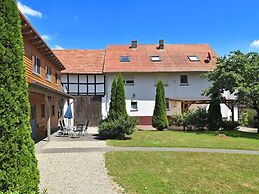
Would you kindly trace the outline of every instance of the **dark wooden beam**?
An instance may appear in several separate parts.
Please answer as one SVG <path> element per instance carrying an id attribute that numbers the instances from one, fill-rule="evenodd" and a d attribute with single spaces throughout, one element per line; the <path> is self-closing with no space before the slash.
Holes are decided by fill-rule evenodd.
<path id="1" fill-rule="evenodd" d="M 37 35 L 32 35 L 34 36 L 26 36 L 26 39 L 29 40 L 39 39 Z"/>
<path id="2" fill-rule="evenodd" d="M 32 29 L 28 29 L 30 30 L 22 30 L 22 34 L 24 34 L 25 35 L 34 33 Z"/>
<path id="3" fill-rule="evenodd" d="M 45 47 L 45 44 L 43 44 L 35 47 L 38 49 Z"/>

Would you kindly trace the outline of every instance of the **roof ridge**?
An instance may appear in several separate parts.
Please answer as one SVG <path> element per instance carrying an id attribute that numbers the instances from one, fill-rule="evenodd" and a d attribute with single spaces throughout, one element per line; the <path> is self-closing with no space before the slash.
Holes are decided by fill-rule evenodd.
<path id="1" fill-rule="evenodd" d="M 209 43 L 168 43 L 170 44 L 165 43 L 165 45 L 192 45 L 196 46 L 205 45 L 209 45 Z M 107 47 L 110 46 L 128 46 L 131 44 L 108 44 Z M 158 43 L 156 44 L 137 44 L 140 45 L 144 46 L 147 45 L 158 45 Z"/>
<path id="2" fill-rule="evenodd" d="M 54 51 L 104 51 L 107 49 L 51 49 Z"/>

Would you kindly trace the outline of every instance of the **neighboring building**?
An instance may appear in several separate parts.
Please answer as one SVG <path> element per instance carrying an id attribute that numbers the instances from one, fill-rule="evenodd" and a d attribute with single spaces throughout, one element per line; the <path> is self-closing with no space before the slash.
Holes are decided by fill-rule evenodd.
<path id="1" fill-rule="evenodd" d="M 101 109 L 102 103 L 102 99 L 105 95 L 105 76 L 103 73 L 103 67 L 105 55 L 105 50 L 53 50 L 53 51 L 65 66 L 66 70 L 62 71 L 62 82 L 68 93 L 74 96 L 75 100 L 70 102 L 74 111 L 74 122 L 75 126 L 78 122 L 85 122 L 90 121 L 90 126 L 96 126 L 102 118 Z"/>
<path id="2" fill-rule="evenodd" d="M 30 117 L 32 129 L 32 136 L 34 140 L 38 140 L 46 137 L 47 133 L 47 128 L 58 128 L 58 120 L 62 113 L 63 106 L 67 99 L 71 98 L 71 96 L 63 92 L 60 78 L 61 74 L 61 70 L 66 69 L 41 37 L 36 31 L 25 17 L 20 13 L 21 22 L 22 26 L 22 32 L 24 43 L 24 61 L 26 68 L 26 78 L 29 85 L 29 98 L 31 109 L 31 117 Z"/>
<path id="3" fill-rule="evenodd" d="M 160 40 L 158 45 L 154 44 L 138 45 L 136 41 L 132 41 L 131 45 L 109 45 L 106 50 L 54 50 L 54 52 L 63 63 L 67 69 L 62 72 L 62 81 L 70 94 L 77 96 L 75 102 L 75 121 L 84 121 L 89 120 L 95 126 L 101 118 L 105 118 L 108 112 L 112 81 L 116 75 L 122 74 L 125 83 L 126 103 L 127 111 L 130 116 L 135 116 L 139 118 L 140 124 L 151 124 L 155 100 L 156 84 L 158 80 L 162 80 L 164 84 L 167 106 L 167 114 L 170 115 L 180 113 L 189 109 L 193 109 L 199 107 L 208 107 L 209 99 L 202 95 L 202 91 L 210 86 L 210 84 L 207 79 L 201 77 L 201 74 L 212 70 L 216 67 L 217 55 L 208 44 L 164 44 L 164 40 Z M 225 104 L 221 104 L 223 118 L 230 119 L 232 113 Z M 235 108 L 235 115 L 238 113 Z"/>
<path id="4" fill-rule="evenodd" d="M 208 99 L 200 94 L 203 92 L 201 91 L 209 87 L 209 83 L 206 79 L 201 77 L 201 74 L 213 70 L 216 66 L 216 59 L 217 55 L 209 45 L 205 44 L 164 44 L 164 40 L 160 40 L 158 45 L 154 44 L 142 45 L 138 45 L 136 41 L 132 41 L 132 45 L 109 45 L 107 48 L 104 68 L 107 78 L 107 88 L 108 88 L 104 102 L 103 114 L 106 115 L 109 108 L 110 91 L 113 78 L 120 72 L 124 78 L 126 97 L 126 106 L 129 115 L 138 117 L 141 124 L 151 124 L 154 107 L 155 103 L 156 85 L 159 80 L 163 81 L 164 85 L 167 105 L 167 114 L 170 115 L 183 112 L 191 106 L 198 107 L 193 104 L 204 104 L 208 103 Z"/>

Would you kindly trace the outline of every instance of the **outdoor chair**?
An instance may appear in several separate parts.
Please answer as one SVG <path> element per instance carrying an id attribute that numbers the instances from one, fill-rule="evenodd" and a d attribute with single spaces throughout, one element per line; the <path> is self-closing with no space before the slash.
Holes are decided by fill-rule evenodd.
<path id="1" fill-rule="evenodd" d="M 91 121 L 87 121 L 86 125 L 83 126 L 82 131 L 82 135 L 88 134 L 87 130 L 89 125 L 89 122 Z"/>
<path id="2" fill-rule="evenodd" d="M 62 136 L 69 135 L 69 131 L 70 131 L 69 127 L 65 126 L 64 120 L 63 120 L 59 122 L 60 124 L 60 129 L 58 133 L 59 136 Z"/>

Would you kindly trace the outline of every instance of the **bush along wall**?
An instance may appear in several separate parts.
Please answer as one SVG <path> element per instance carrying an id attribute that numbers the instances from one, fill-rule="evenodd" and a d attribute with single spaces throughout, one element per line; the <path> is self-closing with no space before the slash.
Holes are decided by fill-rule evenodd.
<path id="1" fill-rule="evenodd" d="M 0 80 L 0 191 L 4 193 L 9 193 L 13 192 L 22 193 L 38 193 L 39 177 L 39 172 L 37 168 L 37 161 L 35 157 L 34 147 L 34 143 L 31 137 L 31 131 L 29 119 L 30 110 L 28 96 L 28 87 L 25 76 L 25 67 L 23 61 L 23 41 L 21 31 L 20 20 L 15 0 L 2 0 L 0 3 Z"/>
<path id="2" fill-rule="evenodd" d="M 158 81 L 156 90 L 155 105 L 152 120 L 152 126 L 158 130 L 163 130 L 166 128 L 168 128 L 168 120 L 166 112 L 166 104 L 164 87 L 162 81 Z"/>
<path id="3" fill-rule="evenodd" d="M 98 127 L 99 129 L 99 135 L 104 138 L 119 139 L 124 139 L 125 135 L 129 135 L 133 133 L 135 128 L 137 124 L 137 119 L 135 118 L 129 117 L 126 110 L 125 94 L 123 80 L 123 78 L 120 74 L 119 77 L 114 79 L 113 82 L 112 86 L 110 103 L 109 112 L 107 117 L 108 118 L 101 121 Z"/>

